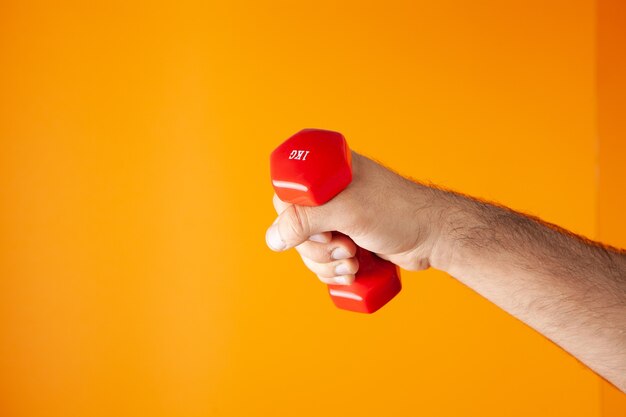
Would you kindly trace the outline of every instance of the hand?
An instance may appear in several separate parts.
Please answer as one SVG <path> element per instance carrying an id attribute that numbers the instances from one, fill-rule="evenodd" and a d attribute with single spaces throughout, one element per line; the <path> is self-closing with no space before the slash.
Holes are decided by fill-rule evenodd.
<path id="1" fill-rule="evenodd" d="M 355 257 L 356 244 L 407 270 L 421 270 L 430 267 L 430 258 L 437 239 L 438 230 L 437 221 L 439 217 L 433 204 L 434 190 L 406 179 L 367 158 L 352 151 L 353 180 L 349 186 L 326 204 L 315 207 L 297 206 L 283 202 L 274 194 L 274 206 L 279 216 L 266 233 L 266 241 L 271 250 L 282 251 L 295 246 L 306 266 L 316 274 L 322 282 L 329 284 L 351 284 L 358 269 L 358 263 Z"/>

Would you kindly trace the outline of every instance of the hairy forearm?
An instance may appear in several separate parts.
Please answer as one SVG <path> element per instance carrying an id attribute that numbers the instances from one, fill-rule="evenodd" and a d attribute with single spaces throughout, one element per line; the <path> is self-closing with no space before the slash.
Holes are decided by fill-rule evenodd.
<path id="1" fill-rule="evenodd" d="M 432 266 L 445 271 L 561 346 L 622 390 L 626 392 L 626 254 L 622 251 L 593 242 L 535 218 L 518 213 L 506 208 L 480 201 L 447 191 L 431 189 L 441 220 L 441 234 L 435 246 L 431 260 Z"/>

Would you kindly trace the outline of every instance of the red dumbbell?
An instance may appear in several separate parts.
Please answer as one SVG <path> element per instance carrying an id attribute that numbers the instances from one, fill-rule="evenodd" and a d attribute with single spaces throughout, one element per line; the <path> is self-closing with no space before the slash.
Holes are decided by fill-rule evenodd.
<path id="1" fill-rule="evenodd" d="M 282 201 L 297 205 L 312 206 L 322 205 L 333 198 L 349 185 L 352 179 L 351 153 L 343 135 L 337 132 L 317 129 L 304 129 L 292 136 L 272 152 L 270 160 L 272 183 L 277 195 Z M 335 305 L 340 308 L 357 312 L 373 313 L 393 298 L 401 289 L 399 270 L 395 265 L 358 246 L 356 255 L 360 265 L 353 284 L 347 286 L 341 285 L 328 285 L 329 294 Z"/>

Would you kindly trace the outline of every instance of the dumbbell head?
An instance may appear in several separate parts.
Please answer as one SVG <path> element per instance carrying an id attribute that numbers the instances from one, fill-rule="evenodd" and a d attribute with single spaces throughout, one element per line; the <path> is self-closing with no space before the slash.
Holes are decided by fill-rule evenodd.
<path id="1" fill-rule="evenodd" d="M 276 193 L 281 200 L 293 204 L 311 206 L 323 205 L 348 186 L 352 179 L 351 154 L 345 139 L 339 132 L 316 129 L 304 129 L 292 136 L 271 153 L 271 178 Z M 354 283 L 346 286 L 328 285 L 329 294 L 337 307 L 355 312 L 372 313 L 387 303 L 402 289 L 397 266 L 361 248 L 356 248 L 359 267 Z"/>
<path id="2" fill-rule="evenodd" d="M 273 185 L 277 195 L 283 201 L 298 205 L 315 206 L 324 204 L 348 186 L 352 179 L 351 160 L 351 154 L 346 141 L 342 134 L 332 131 L 316 129 L 303 129 L 292 136 L 272 152 L 270 160 L 271 176 Z"/>
<path id="3" fill-rule="evenodd" d="M 336 285 L 328 285 L 328 292 L 334 304 L 339 308 L 356 312 L 371 314 L 383 306 L 401 291 L 400 273 L 398 267 L 392 263 L 382 259 L 358 246 L 356 256 L 359 262 L 359 269 L 356 280 L 350 286 Z"/>

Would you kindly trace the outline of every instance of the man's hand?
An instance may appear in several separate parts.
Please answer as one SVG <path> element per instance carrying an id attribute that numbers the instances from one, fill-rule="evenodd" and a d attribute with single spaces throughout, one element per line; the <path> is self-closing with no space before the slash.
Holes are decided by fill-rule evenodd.
<path id="1" fill-rule="evenodd" d="M 329 284 L 351 284 L 358 267 L 355 255 L 356 246 L 342 234 L 349 236 L 358 245 L 408 270 L 427 269 L 439 228 L 435 226 L 437 218 L 433 203 L 428 199 L 433 196 L 431 190 L 397 175 L 378 164 L 353 152 L 352 156 L 353 180 L 346 189 L 326 204 L 315 207 L 296 206 L 284 203 L 274 194 L 274 205 L 279 216 L 274 224 L 267 231 L 266 240 L 269 247 L 278 252 L 295 246 L 306 266 L 316 274 L 322 282 Z M 329 231 L 342 232 L 333 234 Z"/>

